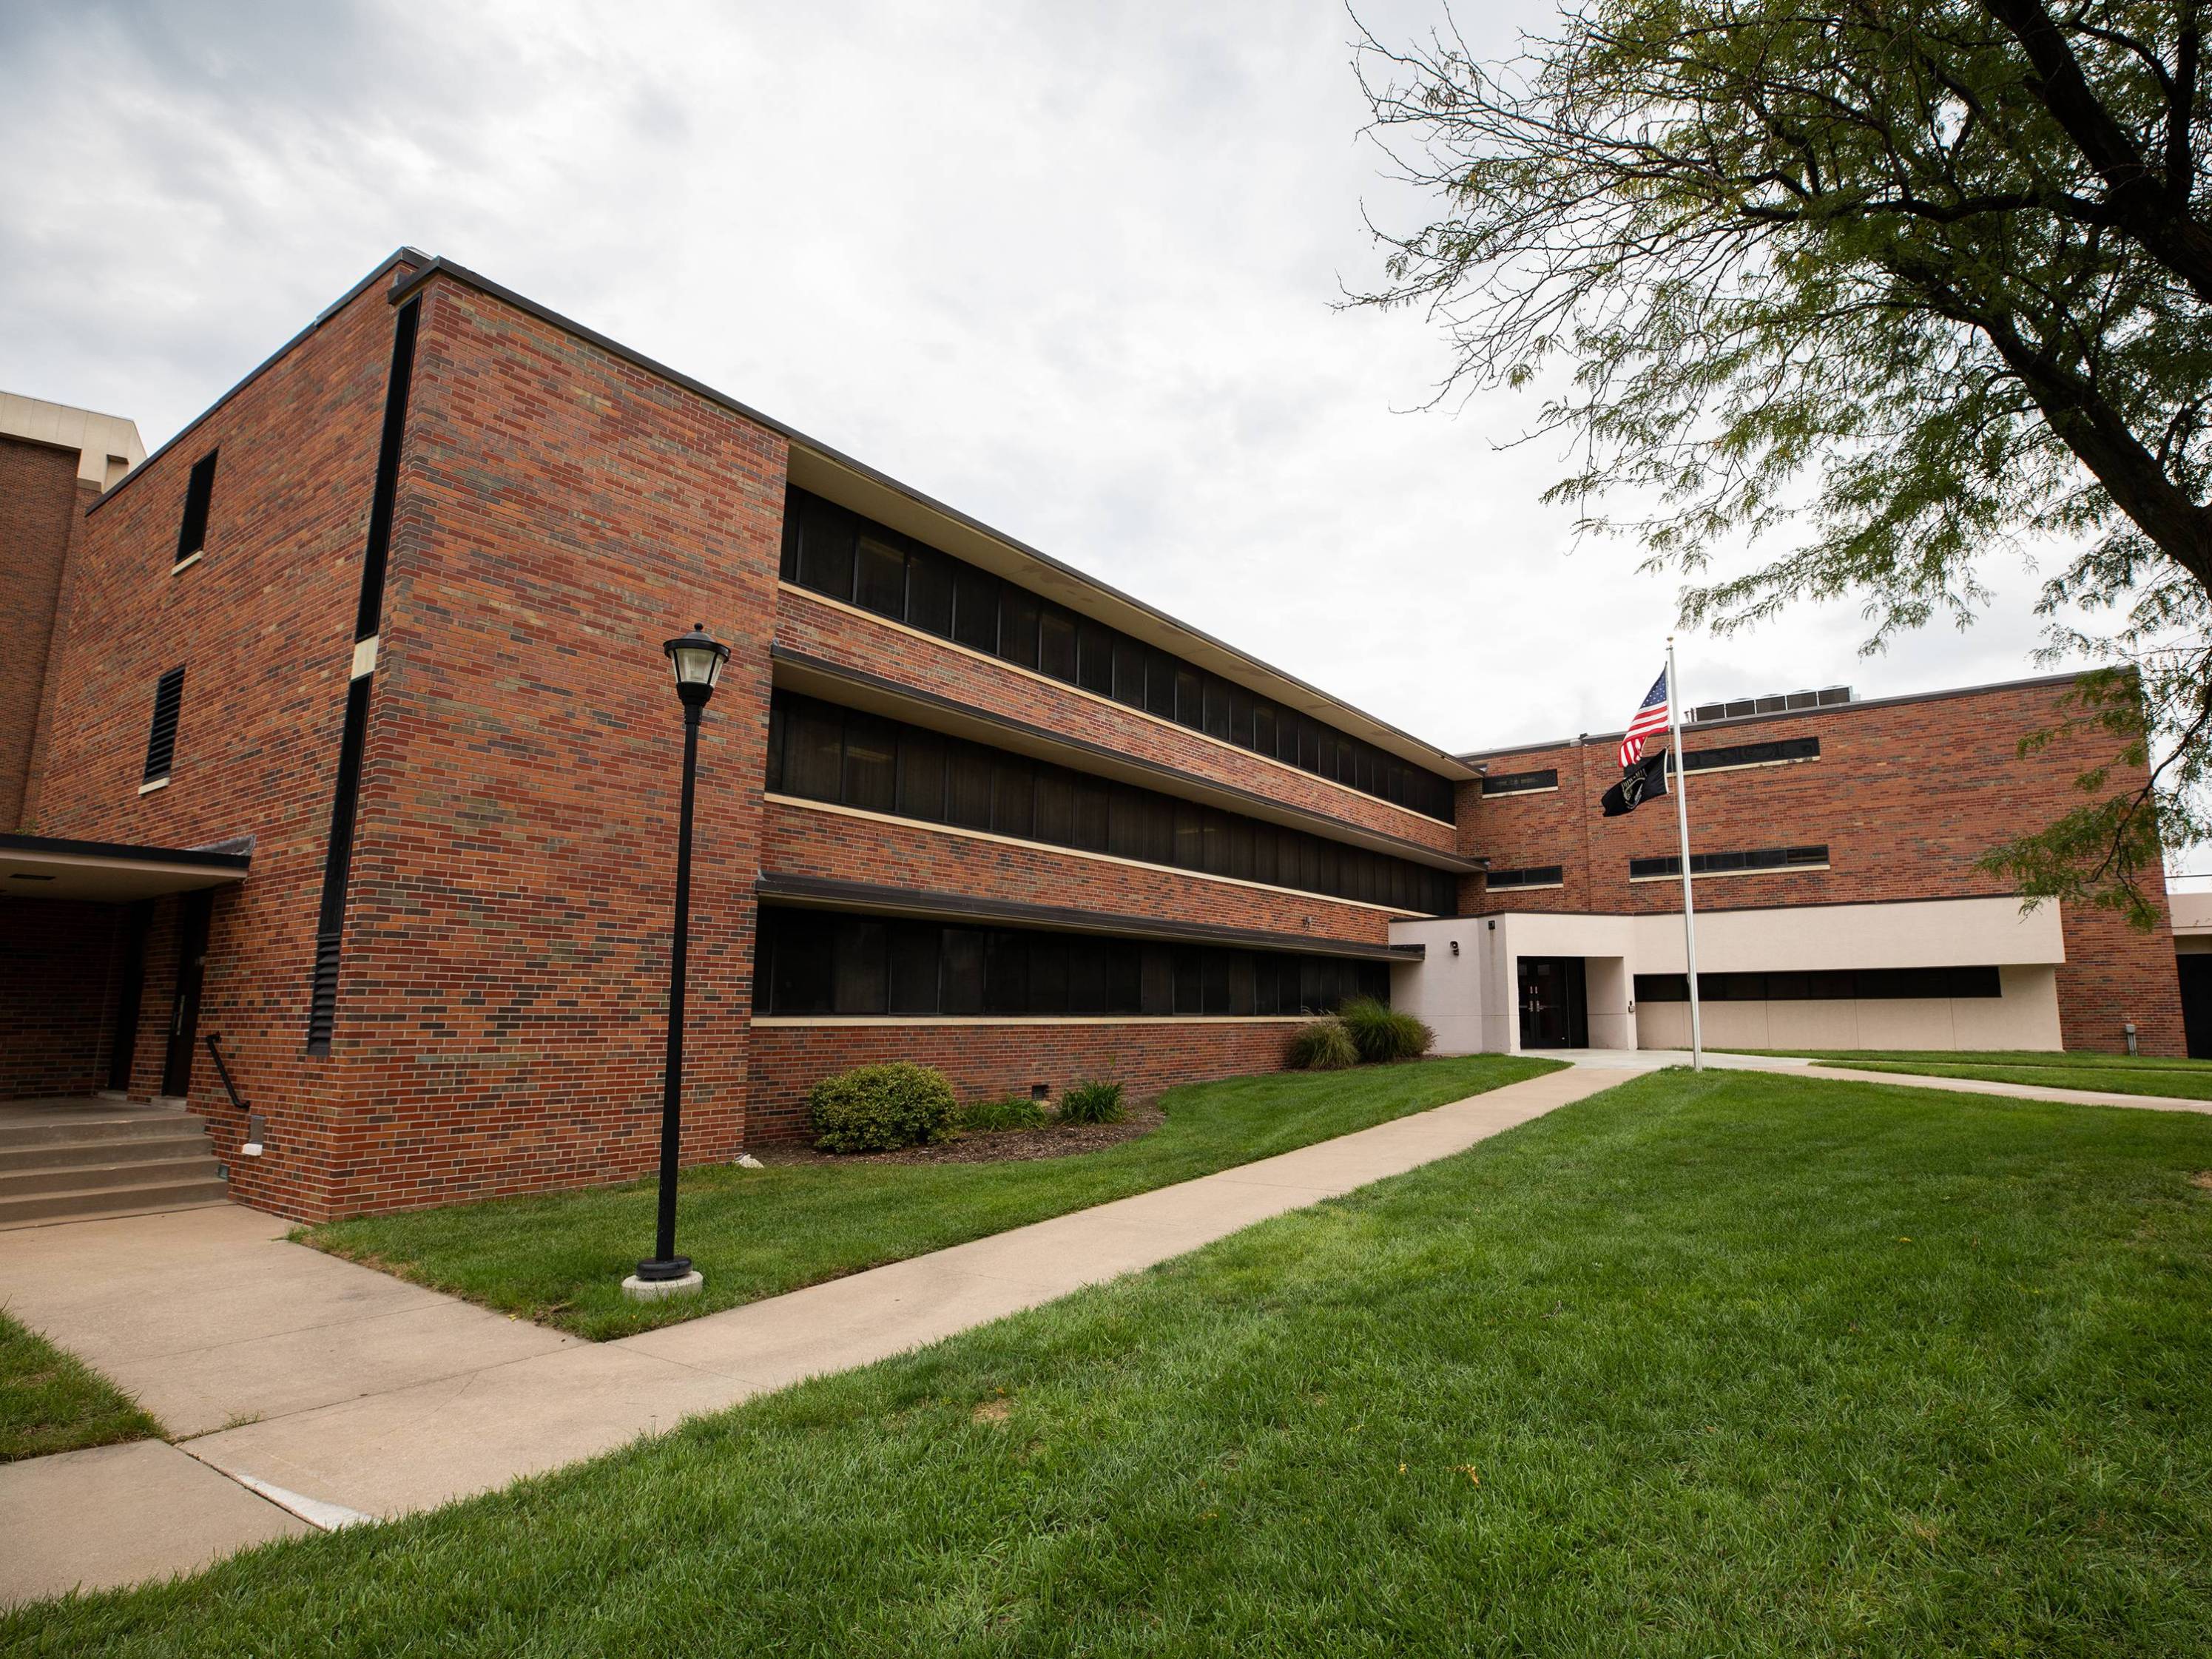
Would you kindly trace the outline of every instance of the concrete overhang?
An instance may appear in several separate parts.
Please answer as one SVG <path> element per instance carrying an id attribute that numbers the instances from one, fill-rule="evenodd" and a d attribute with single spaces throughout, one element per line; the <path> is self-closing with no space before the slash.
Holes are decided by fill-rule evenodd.
<path id="1" fill-rule="evenodd" d="M 0 896 L 120 902 L 237 884 L 246 878 L 252 853 L 234 847 L 177 849 L 0 833 Z"/>

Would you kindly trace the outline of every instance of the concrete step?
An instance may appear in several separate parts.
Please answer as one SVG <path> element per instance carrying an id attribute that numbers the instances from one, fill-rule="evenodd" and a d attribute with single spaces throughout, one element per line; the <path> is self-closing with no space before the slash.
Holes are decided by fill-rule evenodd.
<path id="1" fill-rule="evenodd" d="M 191 1127 L 160 1136 L 131 1136 L 0 1146 L 0 1176 L 33 1170 L 156 1161 L 208 1153 L 210 1145 L 204 1127 L 196 1121 Z"/>
<path id="2" fill-rule="evenodd" d="M 166 1211 L 228 1202 L 228 1184 L 210 1171 L 204 1177 L 156 1183 L 82 1188 L 75 1191 L 0 1198 L 0 1229 L 45 1222 Z"/>
<path id="3" fill-rule="evenodd" d="M 0 1172 L 0 1201 L 24 1196 L 148 1186 L 166 1187 L 185 1182 L 221 1178 L 215 1159 L 204 1139 L 198 1147 L 185 1155 L 156 1159 L 118 1161 L 96 1164 L 76 1164 Z"/>
<path id="4" fill-rule="evenodd" d="M 20 1111 L 13 1108 L 0 1112 L 0 1148 L 14 1148 L 88 1140 L 157 1138 L 202 1127 L 202 1120 L 192 1113 L 174 1109 L 118 1106 L 111 1110 Z"/>

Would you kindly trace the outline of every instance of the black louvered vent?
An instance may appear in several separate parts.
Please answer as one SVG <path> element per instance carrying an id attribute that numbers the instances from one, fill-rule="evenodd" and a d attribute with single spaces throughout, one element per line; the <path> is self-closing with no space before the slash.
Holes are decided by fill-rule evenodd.
<path id="1" fill-rule="evenodd" d="M 163 674 L 158 683 L 143 771 L 143 781 L 149 783 L 167 777 L 172 770 L 179 720 L 185 669 L 179 666 Z"/>
<path id="2" fill-rule="evenodd" d="M 317 933 L 311 997 L 311 1011 L 308 1031 L 308 1049 L 311 1054 L 325 1054 L 329 1052 L 334 1025 L 340 961 L 340 931 Z"/>

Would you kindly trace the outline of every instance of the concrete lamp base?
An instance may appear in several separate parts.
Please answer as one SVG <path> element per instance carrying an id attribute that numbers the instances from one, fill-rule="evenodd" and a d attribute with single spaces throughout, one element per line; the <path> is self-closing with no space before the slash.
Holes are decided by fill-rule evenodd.
<path id="1" fill-rule="evenodd" d="M 703 1274 L 696 1268 L 678 1278 L 664 1280 L 645 1280 L 634 1274 L 624 1278 L 622 1287 L 626 1297 L 641 1301 L 651 1301 L 700 1293 L 703 1286 Z"/>

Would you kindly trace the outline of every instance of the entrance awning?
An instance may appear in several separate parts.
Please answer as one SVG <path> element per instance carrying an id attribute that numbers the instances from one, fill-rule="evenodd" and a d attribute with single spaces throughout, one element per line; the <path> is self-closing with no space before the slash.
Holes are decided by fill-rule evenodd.
<path id="1" fill-rule="evenodd" d="M 0 897 L 40 897 L 101 902 L 126 902 L 235 884 L 246 877 L 252 854 L 241 846 L 185 849 L 148 847 L 7 833 L 0 835 Z"/>

